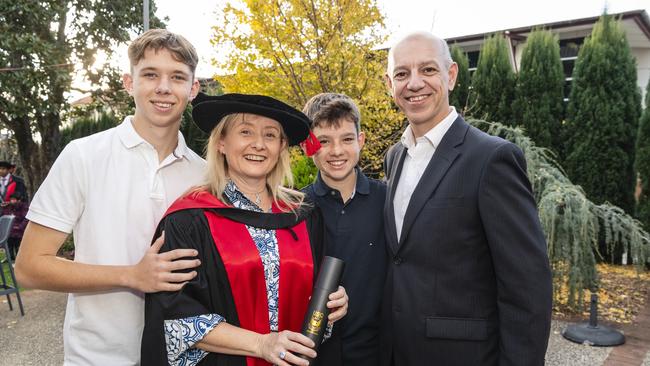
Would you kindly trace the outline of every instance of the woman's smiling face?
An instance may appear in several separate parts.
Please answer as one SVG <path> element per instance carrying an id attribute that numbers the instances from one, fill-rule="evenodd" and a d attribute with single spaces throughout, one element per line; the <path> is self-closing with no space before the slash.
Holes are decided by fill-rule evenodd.
<path id="1" fill-rule="evenodd" d="M 232 178 L 248 181 L 255 180 L 266 180 L 267 175 L 272 171 L 277 164 L 280 154 L 286 143 L 283 134 L 282 126 L 276 120 L 266 117 L 253 114 L 242 114 L 240 118 L 230 127 L 219 143 L 219 150 L 226 158 L 228 169 L 228 175 Z"/>

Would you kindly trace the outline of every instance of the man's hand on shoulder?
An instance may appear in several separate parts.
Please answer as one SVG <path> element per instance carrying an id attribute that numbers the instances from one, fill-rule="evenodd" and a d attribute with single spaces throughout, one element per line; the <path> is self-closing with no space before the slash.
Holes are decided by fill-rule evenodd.
<path id="1" fill-rule="evenodd" d="M 198 267 L 201 263 L 199 259 L 187 259 L 196 257 L 199 253 L 194 249 L 177 249 L 159 254 L 159 252 L 164 242 L 164 232 L 152 245 L 146 252 L 140 262 L 129 269 L 126 274 L 125 282 L 128 287 L 147 293 L 162 291 L 179 291 L 185 283 L 191 280 L 197 275 L 197 271 L 183 272 L 178 272 Z"/>

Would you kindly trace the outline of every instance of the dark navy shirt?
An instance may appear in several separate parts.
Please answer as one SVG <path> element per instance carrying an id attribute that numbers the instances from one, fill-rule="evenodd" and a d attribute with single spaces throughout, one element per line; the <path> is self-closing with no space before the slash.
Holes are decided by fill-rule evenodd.
<path id="1" fill-rule="evenodd" d="M 345 267 L 342 283 L 349 297 L 349 306 L 347 315 L 335 324 L 334 331 L 340 333 L 342 340 L 343 364 L 347 366 L 374 366 L 379 364 L 378 353 L 378 338 L 380 322 L 380 309 L 387 264 L 383 222 L 383 209 L 386 192 L 386 186 L 383 182 L 367 178 L 358 168 L 355 191 L 351 199 L 344 203 L 339 191 L 327 186 L 319 173 L 315 183 L 303 189 L 311 201 L 321 208 L 326 228 L 325 239 L 325 254 L 345 260 Z"/>

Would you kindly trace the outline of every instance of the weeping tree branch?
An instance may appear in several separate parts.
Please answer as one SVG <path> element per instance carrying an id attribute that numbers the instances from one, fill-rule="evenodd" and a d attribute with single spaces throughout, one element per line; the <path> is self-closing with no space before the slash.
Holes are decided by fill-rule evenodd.
<path id="1" fill-rule="evenodd" d="M 554 288 L 556 299 L 563 284 L 567 283 L 569 293 L 568 300 L 569 306 L 581 305 L 584 289 L 594 289 L 599 285 L 595 266 L 600 254 L 598 250 L 599 235 L 603 235 L 609 255 L 622 248 L 624 253 L 628 253 L 640 271 L 650 260 L 650 234 L 643 230 L 643 225 L 620 208 L 608 203 L 596 205 L 587 198 L 582 188 L 571 182 L 551 151 L 545 148 L 539 147 L 517 127 L 508 127 L 503 124 L 468 118 L 469 123 L 484 130 L 491 134 L 504 138 L 518 145 L 523 151 L 526 157 L 528 174 L 538 208 L 540 220 L 546 236 L 549 258 L 554 278 Z"/>

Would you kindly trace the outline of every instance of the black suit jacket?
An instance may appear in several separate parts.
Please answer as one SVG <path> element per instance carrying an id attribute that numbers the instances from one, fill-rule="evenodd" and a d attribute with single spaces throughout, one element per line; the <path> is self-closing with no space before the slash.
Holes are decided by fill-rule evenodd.
<path id="1" fill-rule="evenodd" d="M 447 366 L 502 365 L 543 365 L 549 333 L 552 297 L 551 276 L 544 237 L 526 173 L 526 163 L 522 152 L 516 145 L 478 130 L 458 117 L 442 139 L 411 197 L 405 216 L 399 243 L 397 239 L 393 201 L 406 154 L 406 148 L 400 143 L 393 146 L 386 156 L 385 167 L 388 184 L 388 195 L 384 210 L 388 250 L 391 257 L 383 302 L 381 343 L 382 365 L 410 366 L 433 365 Z"/>
<path id="2" fill-rule="evenodd" d="M 24 179 L 22 177 L 18 176 L 12 174 L 12 178 L 16 181 L 17 185 L 17 189 L 15 190 L 20 193 L 22 202 L 29 202 L 29 197 Z"/>

